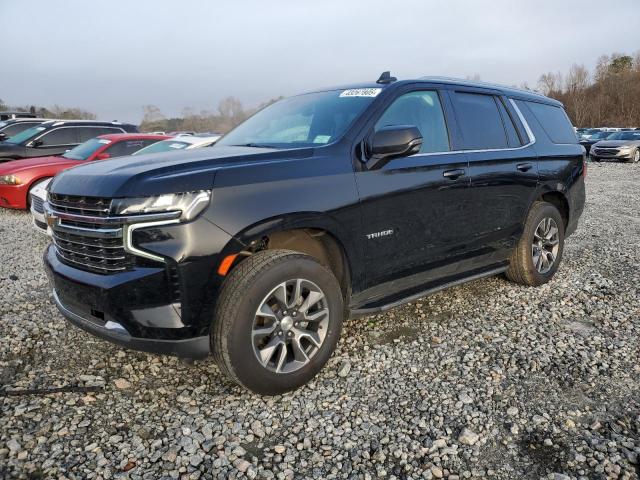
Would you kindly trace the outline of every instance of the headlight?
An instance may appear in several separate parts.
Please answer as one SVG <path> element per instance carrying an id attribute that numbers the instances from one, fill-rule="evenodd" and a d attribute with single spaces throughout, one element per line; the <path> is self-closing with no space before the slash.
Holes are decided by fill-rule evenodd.
<path id="1" fill-rule="evenodd" d="M 18 185 L 22 184 L 22 180 L 18 177 L 14 175 L 6 175 L 4 176 L 0 176 L 0 184 L 13 185 Z"/>
<path id="2" fill-rule="evenodd" d="M 621 146 L 620 145 L 619 150 L 624 151 L 632 150 L 630 149 L 633 147 L 629 146 Z"/>
<path id="3" fill-rule="evenodd" d="M 202 191 L 169 194 L 147 197 L 116 199 L 112 200 L 112 210 L 115 215 L 131 215 L 149 213 L 174 212 L 181 212 L 180 220 L 185 221 L 193 219 L 206 208 L 210 201 L 211 197 L 211 191 Z"/>

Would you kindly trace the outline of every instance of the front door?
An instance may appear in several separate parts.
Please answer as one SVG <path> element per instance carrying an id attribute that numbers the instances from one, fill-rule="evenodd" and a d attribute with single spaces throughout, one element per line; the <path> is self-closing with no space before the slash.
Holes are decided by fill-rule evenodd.
<path id="1" fill-rule="evenodd" d="M 27 145 L 27 157 L 37 157 L 55 155 L 59 155 L 68 150 L 73 148 L 79 144 L 77 127 L 58 127 L 50 130 L 35 139 Z"/>
<path id="2" fill-rule="evenodd" d="M 362 296 L 370 299 L 383 298 L 429 281 L 433 275 L 442 276 L 466 251 L 466 197 L 470 184 L 467 159 L 464 153 L 452 152 L 443 106 L 443 95 L 436 90 L 418 90 L 399 95 L 384 111 L 376 122 L 372 133 L 381 127 L 393 125 L 413 125 L 419 129 L 423 137 L 422 149 L 417 154 L 392 160 L 380 169 L 357 171 L 356 180 L 361 202 L 364 232 L 362 240 L 367 261 L 367 289 Z"/>

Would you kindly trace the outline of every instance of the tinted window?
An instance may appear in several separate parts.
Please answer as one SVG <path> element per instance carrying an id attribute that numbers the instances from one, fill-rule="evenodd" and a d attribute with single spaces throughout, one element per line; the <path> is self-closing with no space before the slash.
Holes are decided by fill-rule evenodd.
<path id="1" fill-rule="evenodd" d="M 136 140 L 127 140 L 116 143 L 106 149 L 105 153 L 107 153 L 112 157 L 125 156 L 130 155 L 136 152 L 145 147 L 157 142 L 157 140 L 143 140 L 140 139 Z"/>
<path id="2" fill-rule="evenodd" d="M 496 101 L 499 108 L 505 129 L 507 135 L 508 143 L 510 147 L 518 147 L 522 145 L 522 143 L 519 137 L 512 118 L 509 113 L 500 99 L 496 98 Z"/>
<path id="3" fill-rule="evenodd" d="M 569 120 L 563 108 L 556 106 L 527 101 L 525 102 L 540 124 L 545 132 L 553 143 L 563 144 L 564 143 L 577 143 L 577 137 Z"/>
<path id="4" fill-rule="evenodd" d="M 506 135 L 496 101 L 492 95 L 456 92 L 453 98 L 457 116 L 463 136 L 464 148 L 468 150 L 507 148 L 508 144 Z"/>
<path id="5" fill-rule="evenodd" d="M 110 127 L 80 127 L 79 130 L 80 137 L 80 141 L 83 142 L 90 139 L 101 135 L 119 133 L 123 133 L 121 129 Z"/>
<path id="6" fill-rule="evenodd" d="M 402 95 L 391 104 L 382 115 L 374 127 L 376 131 L 385 126 L 400 125 L 414 125 L 419 129 L 423 137 L 423 141 L 420 153 L 442 152 L 450 150 L 448 134 L 443 112 L 438 94 L 434 91 L 417 91 Z"/>
<path id="7" fill-rule="evenodd" d="M 45 134 L 39 139 L 42 143 L 41 146 L 73 145 L 78 143 L 77 136 L 77 129 L 68 127 L 66 128 L 57 128 L 50 131 Z"/>

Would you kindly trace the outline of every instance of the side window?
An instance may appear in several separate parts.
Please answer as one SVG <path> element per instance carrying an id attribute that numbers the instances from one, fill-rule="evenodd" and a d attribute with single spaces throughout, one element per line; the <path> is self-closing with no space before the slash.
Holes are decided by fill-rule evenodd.
<path id="1" fill-rule="evenodd" d="M 125 140 L 114 144 L 107 149 L 105 153 L 107 153 L 112 157 L 125 156 L 130 155 L 134 153 L 144 147 L 149 145 L 154 142 L 149 141 L 145 140 Z"/>
<path id="2" fill-rule="evenodd" d="M 110 127 L 80 127 L 79 130 L 80 137 L 80 141 L 83 142 L 90 139 L 101 135 L 110 134 L 123 133 L 121 129 L 114 128 Z"/>
<path id="3" fill-rule="evenodd" d="M 547 135 L 553 143 L 560 144 L 573 144 L 577 143 L 577 138 L 570 121 L 567 116 L 563 108 L 557 106 L 528 101 L 525 102 L 540 124 Z"/>
<path id="4" fill-rule="evenodd" d="M 385 111 L 376 123 L 374 129 L 376 131 L 385 126 L 400 125 L 414 125 L 419 129 L 423 137 L 423 142 L 420 153 L 429 153 L 449 151 L 450 147 L 449 138 L 443 111 L 438 93 L 434 91 L 415 91 L 403 95 L 396 99 Z"/>
<path id="5" fill-rule="evenodd" d="M 524 145 L 520 138 L 515 127 L 513 120 L 503 103 L 499 98 L 495 98 L 498 105 L 508 139 L 508 143 L 510 147 L 518 147 Z"/>
<path id="6" fill-rule="evenodd" d="M 456 92 L 453 96 L 453 101 L 457 117 L 462 133 L 465 150 L 492 149 L 508 148 L 505 130 L 500 115 L 496 101 L 492 95 L 460 92 Z"/>
<path id="7" fill-rule="evenodd" d="M 50 131 L 43 135 L 40 139 L 42 142 L 41 146 L 75 145 L 78 144 L 77 136 L 77 132 L 76 128 L 60 128 L 54 129 Z"/>

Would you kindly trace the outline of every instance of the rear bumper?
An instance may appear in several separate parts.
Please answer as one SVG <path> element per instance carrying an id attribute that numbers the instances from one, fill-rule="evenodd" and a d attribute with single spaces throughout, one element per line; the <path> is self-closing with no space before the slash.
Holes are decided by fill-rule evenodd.
<path id="1" fill-rule="evenodd" d="M 0 207 L 18 209 L 27 209 L 27 202 L 26 198 L 27 194 L 27 185 L 0 185 Z"/>

